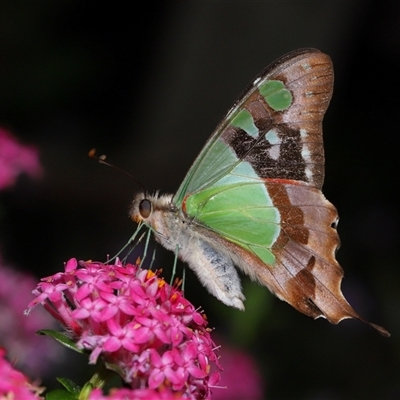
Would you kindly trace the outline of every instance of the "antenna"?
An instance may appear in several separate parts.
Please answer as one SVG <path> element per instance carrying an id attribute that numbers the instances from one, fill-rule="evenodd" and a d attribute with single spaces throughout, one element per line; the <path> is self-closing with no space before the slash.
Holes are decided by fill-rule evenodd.
<path id="1" fill-rule="evenodd" d="M 96 150 L 97 149 L 93 148 L 88 152 L 88 156 L 96 160 L 101 164 L 103 164 L 113 168 L 123 173 L 132 179 L 137 184 L 141 187 L 143 193 L 145 193 L 146 192 L 144 187 L 141 182 L 137 180 L 134 176 L 129 173 L 121 168 L 114 165 L 106 161 L 106 155 L 102 155 L 98 156 L 96 154 Z"/>

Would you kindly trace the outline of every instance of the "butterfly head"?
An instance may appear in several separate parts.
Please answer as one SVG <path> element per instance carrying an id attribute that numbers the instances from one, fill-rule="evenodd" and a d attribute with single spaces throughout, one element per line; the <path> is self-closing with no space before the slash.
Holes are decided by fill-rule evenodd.
<path id="1" fill-rule="evenodd" d="M 172 195 L 159 195 L 158 192 L 152 195 L 142 192 L 135 196 L 130 209 L 129 215 L 131 219 L 137 223 L 143 222 L 155 228 L 155 220 L 159 217 L 160 213 L 165 213 L 172 210 Z"/>
<path id="2" fill-rule="evenodd" d="M 172 200 L 174 195 L 170 194 L 159 195 L 158 192 L 152 195 L 142 192 L 135 196 L 132 203 L 129 214 L 130 218 L 137 223 L 143 223 L 152 229 L 156 240 L 169 250 L 175 250 L 179 243 L 180 237 L 179 232 L 181 223 L 179 223 L 180 219 L 178 210 Z"/>

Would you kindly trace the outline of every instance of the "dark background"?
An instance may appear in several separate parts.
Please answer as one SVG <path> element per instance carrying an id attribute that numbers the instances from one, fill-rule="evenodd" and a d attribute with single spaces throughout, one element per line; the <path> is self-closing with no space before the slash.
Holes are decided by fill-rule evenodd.
<path id="1" fill-rule="evenodd" d="M 147 2 L 133 3 L 133 10 L 115 1 L 102 6 L 92 1 L 34 1 L 4 1 L 0 2 L 0 124 L 8 128 L 23 141 L 39 147 L 45 174 L 41 182 L 22 178 L 18 185 L 2 194 L 0 199 L 6 212 L 0 224 L 1 250 L 6 259 L 40 277 L 60 270 L 68 258 L 104 260 L 123 246 L 136 227 L 127 217 L 129 204 L 137 187 L 133 181 L 116 171 L 99 165 L 87 157 L 88 150 L 94 146 L 112 162 L 131 173 L 150 190 L 175 191 L 209 135 L 240 92 L 263 67 L 286 52 L 302 47 L 315 47 L 331 55 L 335 66 L 335 91 L 324 125 L 326 153 L 326 175 L 324 194 L 337 206 L 341 218 L 339 228 L 342 244 L 337 258 L 346 271 L 342 291 L 355 308 L 367 319 L 385 326 L 393 335 L 387 340 L 359 321 L 345 321 L 336 327 L 323 320 L 313 321 L 268 294 L 267 290 L 246 282 L 247 310 L 243 313 L 221 305 L 205 291 L 190 273 L 186 285 L 187 296 L 207 312 L 211 324 L 225 340 L 252 353 L 256 358 L 265 383 L 266 397 L 272 399 L 396 399 L 400 397 L 399 243 L 399 140 L 400 6 L 397 1 L 377 0 L 373 1 Z M 168 274 L 174 258 L 157 247 L 157 265 Z"/>

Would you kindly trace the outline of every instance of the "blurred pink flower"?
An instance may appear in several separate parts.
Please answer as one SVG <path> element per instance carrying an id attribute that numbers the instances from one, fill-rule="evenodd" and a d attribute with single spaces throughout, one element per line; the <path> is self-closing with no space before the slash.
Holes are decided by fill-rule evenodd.
<path id="1" fill-rule="evenodd" d="M 189 399 L 210 399 L 211 388 L 219 381 L 219 370 L 221 369 L 204 315 L 195 310 L 194 306 L 184 298 L 182 292 L 166 283 L 155 273 L 130 264 L 123 265 L 118 259 L 114 266 L 97 262 L 79 262 L 80 269 L 75 258 L 65 264 L 65 271 L 43 279 L 34 292 L 37 298 L 28 305 L 30 309 L 39 303 L 66 327 L 76 341 L 78 347 L 90 351 L 90 363 L 94 364 L 100 356 L 117 371 L 125 381 L 134 389 L 148 389 L 162 393 L 166 390 Z"/>
<path id="2" fill-rule="evenodd" d="M 40 310 L 35 316 L 35 318 L 26 318 L 24 312 L 26 305 L 32 298 L 31 292 L 35 287 L 37 281 L 34 277 L 27 273 L 19 272 L 14 268 L 5 266 L 0 256 L 0 345 L 7 349 L 10 358 L 15 361 L 17 367 L 32 376 L 36 378 L 45 373 L 60 356 L 63 350 L 61 347 L 51 340 L 43 340 L 43 337 L 36 336 L 36 332 L 46 326 L 56 325 L 54 322 L 44 310 Z"/>
<path id="3" fill-rule="evenodd" d="M 31 176 L 36 177 L 42 173 L 42 169 L 38 157 L 38 152 L 34 147 L 21 145 L 8 131 L 3 128 L 0 128 L 0 190 L 5 188 L 14 184 L 18 175 L 24 172 Z"/>
<path id="4" fill-rule="evenodd" d="M 224 371 L 218 384 L 219 388 L 214 390 L 212 398 L 214 400 L 261 400 L 265 398 L 264 393 L 264 386 L 261 375 L 253 358 L 245 352 L 228 346 L 222 345 L 220 349 L 220 353 L 221 357 L 224 362 Z"/>
<path id="5" fill-rule="evenodd" d="M 25 376 L 19 371 L 14 368 L 5 358 L 5 350 L 1 348 L 0 349 L 0 399 L 9 400 L 34 400 L 45 399 L 39 395 L 43 389 L 30 383 L 26 376 Z"/>

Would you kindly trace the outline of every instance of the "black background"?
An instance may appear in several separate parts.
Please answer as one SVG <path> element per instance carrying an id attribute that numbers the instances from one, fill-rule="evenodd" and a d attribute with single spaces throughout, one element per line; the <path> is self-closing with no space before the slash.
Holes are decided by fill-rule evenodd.
<path id="1" fill-rule="evenodd" d="M 22 178 L 17 186 L 1 194 L 0 200 L 5 211 L 0 227 L 1 250 L 7 260 L 41 277 L 60 270 L 68 258 L 104 260 L 107 254 L 114 254 L 128 239 L 136 226 L 127 218 L 129 204 L 138 185 L 117 171 L 100 166 L 87 157 L 88 150 L 94 146 L 113 163 L 130 172 L 150 190 L 175 191 L 207 138 L 241 91 L 261 69 L 284 53 L 303 47 L 315 47 L 331 55 L 335 68 L 335 92 L 325 119 L 326 174 L 324 193 L 337 207 L 341 218 L 339 227 L 342 243 L 338 258 L 345 271 L 343 292 L 355 309 L 368 319 L 385 326 L 393 335 L 388 340 L 360 322 L 346 320 L 336 327 L 323 320 L 312 321 L 271 296 L 255 284 L 246 283 L 247 313 L 229 309 L 212 298 L 190 273 L 186 285 L 186 295 L 197 305 L 205 308 L 211 324 L 225 340 L 252 353 L 262 371 L 267 398 L 282 399 L 394 399 L 400 397 L 399 242 L 399 137 L 400 7 L 398 2 L 385 0 L 364 1 L 172 2 L 141 2 L 126 6 L 117 1 L 103 6 L 96 2 L 43 1 L 3 1 L 0 5 L 1 40 L 0 45 L 0 125 L 8 128 L 24 142 L 38 146 L 46 175 L 39 182 Z M 157 263 L 167 274 L 174 258 L 157 247 Z"/>

